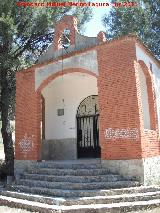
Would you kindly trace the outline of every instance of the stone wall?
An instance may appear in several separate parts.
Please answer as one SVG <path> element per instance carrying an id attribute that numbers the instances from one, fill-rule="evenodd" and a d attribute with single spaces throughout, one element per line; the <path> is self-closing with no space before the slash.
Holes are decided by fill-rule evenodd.
<path id="1" fill-rule="evenodd" d="M 134 177 L 139 181 L 142 183 L 144 182 L 144 178 L 143 163 L 142 159 L 132 159 L 130 160 L 102 160 L 102 165 L 106 168 L 110 170 L 110 171 L 114 173 L 118 173 L 123 176 L 126 177 Z"/>
<path id="2" fill-rule="evenodd" d="M 158 184 L 159 186 L 160 182 L 160 156 L 156 156 L 154 157 L 143 159 L 144 173 L 144 184 L 147 185 Z"/>
<path id="3" fill-rule="evenodd" d="M 23 174 L 29 167 L 33 166 L 36 162 L 37 161 L 27 160 L 14 160 L 14 174 L 16 179 L 20 177 L 19 176 Z"/>
<path id="4" fill-rule="evenodd" d="M 50 140 L 43 140 L 42 143 L 42 149 L 41 153 L 42 153 L 41 159 L 44 160 L 70 160 L 77 159 L 77 144 L 76 139 L 72 138 L 66 138 L 68 139 Z"/>
<path id="5" fill-rule="evenodd" d="M 118 173 L 125 177 L 135 177 L 141 184 L 146 186 L 149 185 L 159 185 L 160 183 L 160 156 L 157 156 L 153 157 L 144 159 L 140 159 L 122 160 L 102 160 L 102 165 L 109 170 L 114 173 Z"/>

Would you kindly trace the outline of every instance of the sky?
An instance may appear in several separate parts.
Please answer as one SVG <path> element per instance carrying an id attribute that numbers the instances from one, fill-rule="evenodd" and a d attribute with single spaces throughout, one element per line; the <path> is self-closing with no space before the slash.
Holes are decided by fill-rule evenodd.
<path id="1" fill-rule="evenodd" d="M 96 37 L 99 32 L 101 31 L 105 31 L 105 29 L 102 24 L 102 20 L 101 20 L 104 15 L 104 14 L 108 13 L 111 7 L 110 6 L 108 7 L 98 7 L 94 8 L 93 6 L 93 18 L 85 25 L 86 31 L 85 29 L 84 35 L 90 37 Z M 92 0 L 92 2 L 102 2 L 100 3 L 104 2 L 109 3 L 109 1 L 105 1 L 105 0 L 98 1 Z"/>

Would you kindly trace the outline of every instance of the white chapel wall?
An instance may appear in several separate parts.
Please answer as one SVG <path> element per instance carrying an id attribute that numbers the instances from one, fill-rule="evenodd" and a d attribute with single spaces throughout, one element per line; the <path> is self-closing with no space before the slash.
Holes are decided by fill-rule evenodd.
<path id="1" fill-rule="evenodd" d="M 62 70 L 72 68 L 79 68 L 87 70 L 93 72 L 93 73 L 98 75 L 98 67 L 97 56 L 97 52 L 96 50 L 92 50 L 84 53 L 69 57 L 70 58 L 61 59 L 47 65 L 41 66 L 43 67 L 36 68 L 35 77 L 35 90 L 39 87 L 44 80 L 53 74 L 54 74 Z"/>
<path id="2" fill-rule="evenodd" d="M 85 98 L 91 95 L 98 95 L 97 82 L 97 78 L 94 77 L 87 74 L 79 73 L 70 73 L 72 74 L 67 74 L 57 78 L 48 85 L 43 89 L 42 93 L 45 99 L 45 132 L 46 140 L 55 139 L 76 138 L 76 119 L 77 109 L 81 101 Z M 57 114 L 57 109 L 64 109 L 64 116 L 58 116 Z"/>

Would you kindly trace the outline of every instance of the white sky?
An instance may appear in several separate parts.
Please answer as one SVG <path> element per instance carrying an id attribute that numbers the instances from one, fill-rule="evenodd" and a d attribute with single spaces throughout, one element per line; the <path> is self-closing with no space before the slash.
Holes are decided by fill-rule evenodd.
<path id="1" fill-rule="evenodd" d="M 99 32 L 101 31 L 105 31 L 105 29 L 102 24 L 102 20 L 101 20 L 104 15 L 104 14 L 108 13 L 111 7 L 111 6 L 107 7 L 93 7 L 93 18 L 86 24 L 85 29 L 84 35 L 90 37 L 96 37 Z M 98 1 L 100 0 L 92 0 L 92 2 L 97 2 L 101 3 L 104 2 L 109 3 L 109 1 L 102 0 Z"/>

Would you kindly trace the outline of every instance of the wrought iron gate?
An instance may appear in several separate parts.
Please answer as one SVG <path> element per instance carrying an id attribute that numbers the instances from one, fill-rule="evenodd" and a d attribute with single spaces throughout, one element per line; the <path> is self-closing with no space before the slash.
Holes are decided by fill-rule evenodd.
<path id="1" fill-rule="evenodd" d="M 99 115 L 97 114 L 93 115 L 87 115 L 77 116 L 77 146 L 78 158 L 96 158 L 100 157 L 100 153 L 99 138 L 99 130 L 98 121 Z"/>

